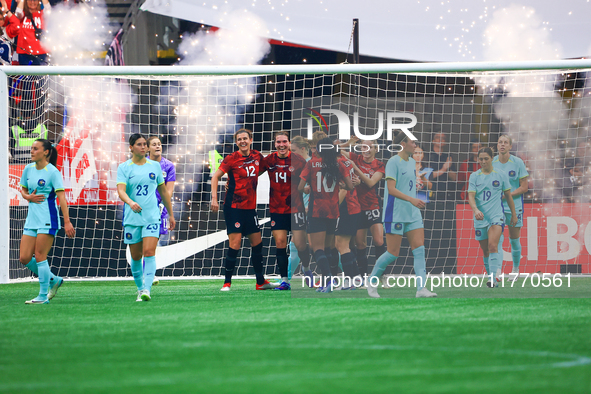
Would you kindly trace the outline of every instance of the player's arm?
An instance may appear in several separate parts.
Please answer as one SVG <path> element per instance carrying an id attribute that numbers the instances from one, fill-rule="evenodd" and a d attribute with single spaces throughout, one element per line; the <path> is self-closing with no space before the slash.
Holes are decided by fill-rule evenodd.
<path id="1" fill-rule="evenodd" d="M 171 199 L 171 194 L 168 189 L 168 185 L 162 182 L 158 187 L 158 191 L 166 208 L 168 212 L 169 230 L 173 230 L 175 226 L 175 221 L 172 208 Z"/>
<path id="2" fill-rule="evenodd" d="M 475 199 L 476 191 L 470 191 L 469 189 L 468 194 L 468 198 L 469 204 L 472 210 L 473 210 L 474 216 L 476 220 L 482 220 L 484 219 L 484 215 L 477 207 Z"/>
<path id="3" fill-rule="evenodd" d="M 511 196 L 516 197 L 521 195 L 527 192 L 528 190 L 528 176 L 521 178 L 519 181 L 520 186 L 509 194 L 511 194 Z"/>
<path id="4" fill-rule="evenodd" d="M 29 202 L 39 204 L 45 201 L 45 196 L 42 194 L 38 195 L 36 194 L 37 190 L 36 188 L 32 193 L 29 193 L 28 188 L 24 186 L 21 185 L 21 194 L 24 199 Z"/>
<path id="5" fill-rule="evenodd" d="M 404 200 L 409 202 L 418 208 L 421 209 L 425 207 L 425 202 L 419 199 L 409 196 L 405 194 L 401 191 L 396 188 L 396 179 L 388 178 L 386 186 L 387 184 L 388 193 L 398 199 Z"/>
<path id="6" fill-rule="evenodd" d="M 64 228 L 66 235 L 70 238 L 74 238 L 75 234 L 75 229 L 71 223 L 69 215 L 69 211 L 64 189 L 56 191 L 56 195 L 59 201 L 60 208 L 64 219 Z"/>
<path id="7" fill-rule="evenodd" d="M 384 174 L 380 172 L 376 172 L 371 178 L 366 175 L 359 169 L 357 165 L 353 162 L 353 166 L 355 173 L 359 178 L 361 182 L 365 183 L 370 189 L 374 186 L 383 178 Z"/>
<path id="8" fill-rule="evenodd" d="M 218 185 L 219 181 L 221 178 L 225 173 L 224 171 L 218 168 L 212 177 L 211 188 L 211 201 L 210 208 L 212 212 L 218 212 L 219 210 L 219 205 L 217 192 L 218 190 Z"/>
<path id="9" fill-rule="evenodd" d="M 512 194 L 510 189 L 508 189 L 504 191 L 505 198 L 509 207 L 511 211 L 512 216 L 511 217 L 510 223 L 511 227 L 516 225 L 518 221 L 516 213 L 515 206 L 513 199 L 511 196 Z"/>
<path id="10" fill-rule="evenodd" d="M 125 203 L 129 205 L 132 210 L 132 211 L 137 213 L 141 212 L 142 208 L 139 204 L 131 199 L 126 192 L 126 189 L 127 185 L 123 183 L 118 183 L 117 186 L 117 190 L 119 198 Z"/>

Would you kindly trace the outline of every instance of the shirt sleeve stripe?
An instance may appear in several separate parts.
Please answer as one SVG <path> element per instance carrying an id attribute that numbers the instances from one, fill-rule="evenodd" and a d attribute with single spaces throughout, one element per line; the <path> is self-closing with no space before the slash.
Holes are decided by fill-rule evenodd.
<path id="1" fill-rule="evenodd" d="M 386 180 L 391 179 L 396 181 L 396 178 L 395 178 L 391 176 L 386 176 L 385 180 L 386 178 Z"/>
<path id="2" fill-rule="evenodd" d="M 127 183 L 123 182 L 119 182 L 116 184 L 122 184 L 127 185 Z"/>

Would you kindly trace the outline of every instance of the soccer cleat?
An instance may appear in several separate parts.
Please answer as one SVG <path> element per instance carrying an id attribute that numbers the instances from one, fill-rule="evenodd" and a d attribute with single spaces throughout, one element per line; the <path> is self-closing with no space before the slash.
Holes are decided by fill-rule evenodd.
<path id="1" fill-rule="evenodd" d="M 156 277 L 154 277 L 154 279 L 152 283 L 152 286 L 158 285 L 159 283 L 159 279 Z"/>
<path id="2" fill-rule="evenodd" d="M 275 289 L 277 286 L 278 288 L 280 284 L 276 283 L 271 283 L 267 280 L 266 279 L 262 285 L 257 284 L 256 286 L 256 290 L 262 290 Z"/>
<path id="3" fill-rule="evenodd" d="M 501 273 L 502 275 L 501 268 L 500 268 L 498 269 L 497 270 L 495 276 L 497 282 L 498 282 L 502 281 L 500 279 Z"/>
<path id="4" fill-rule="evenodd" d="M 220 291 L 226 292 L 230 291 L 231 285 L 231 283 L 224 283 L 222 289 L 221 287 Z"/>
<path id="5" fill-rule="evenodd" d="M 328 293 L 332 292 L 332 290 L 331 286 L 327 286 L 323 288 L 321 288 L 320 293 Z"/>
<path id="6" fill-rule="evenodd" d="M 339 289 L 343 291 L 348 290 L 355 290 L 358 288 L 353 285 L 349 286 L 344 286 Z"/>
<path id="7" fill-rule="evenodd" d="M 313 283 L 314 283 L 313 279 L 313 274 L 311 270 L 307 270 L 304 274 L 304 280 L 308 287 L 312 288 L 314 287 Z"/>
<path id="8" fill-rule="evenodd" d="M 150 291 L 146 289 L 147 290 L 143 290 L 141 296 L 142 301 L 149 301 L 151 300 Z"/>
<path id="9" fill-rule="evenodd" d="M 290 283 L 286 282 L 282 282 L 279 286 L 274 289 L 275 290 L 291 290 L 291 288 Z"/>
<path id="10" fill-rule="evenodd" d="M 60 288 L 64 281 L 64 279 L 56 276 L 53 284 L 50 288 L 48 294 L 48 300 L 50 300 L 55 297 L 59 288 Z"/>
<path id="11" fill-rule="evenodd" d="M 31 300 L 25 301 L 25 304 L 47 304 L 49 303 L 49 299 L 45 297 L 37 296 L 37 297 Z"/>
<path id="12" fill-rule="evenodd" d="M 368 285 L 367 287 L 368 295 L 373 298 L 380 298 L 380 294 L 379 296 L 377 289 L 377 286 L 372 286 L 369 280 L 368 281 Z"/>
<path id="13" fill-rule="evenodd" d="M 498 286 L 498 284 L 496 283 L 493 285 L 491 281 L 488 281 L 487 283 L 487 287 L 490 288 L 497 288 Z"/>
<path id="14" fill-rule="evenodd" d="M 519 277 L 519 269 L 517 268 L 518 269 L 513 268 L 512 272 L 508 275 L 508 281 L 511 282 L 517 281 L 517 280 Z"/>
<path id="15" fill-rule="evenodd" d="M 142 292 L 143 291 L 139 290 L 138 289 L 137 294 L 136 302 L 142 302 L 142 297 L 141 299 Z"/>
<path id="16" fill-rule="evenodd" d="M 428 298 L 437 297 L 437 294 L 433 292 L 432 292 L 425 287 L 422 288 L 422 289 L 416 292 L 416 298 Z"/>

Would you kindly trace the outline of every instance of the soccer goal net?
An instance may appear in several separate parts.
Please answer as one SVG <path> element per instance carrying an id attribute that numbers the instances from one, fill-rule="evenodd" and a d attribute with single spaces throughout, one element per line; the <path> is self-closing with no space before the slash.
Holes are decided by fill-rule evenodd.
<path id="1" fill-rule="evenodd" d="M 30 147 L 35 138 L 48 138 L 55 144 L 76 237 L 68 240 L 62 229 L 57 235 L 48 261 L 56 274 L 67 277 L 130 277 L 122 224 L 123 206 L 116 193 L 117 165 L 130 158 L 128 139 L 133 132 L 162 139 L 162 155 L 176 166 L 173 202 L 176 229 L 161 238 L 157 252 L 158 277 L 222 276 L 225 252 L 228 247 L 223 214 L 210 212 L 211 176 L 222 159 L 236 150 L 232 134 L 242 127 L 254 131 L 254 148 L 266 155 L 274 150 L 273 133 L 282 130 L 308 139 L 317 130 L 343 142 L 351 136 L 374 136 L 378 151 L 375 157 L 385 163 L 395 154 L 391 139 L 405 127 L 419 140 L 416 155 L 419 196 L 427 202 L 423 212 L 428 273 L 483 274 L 482 253 L 474 235 L 472 211 L 467 203 L 467 183 L 470 173 L 480 168 L 474 157 L 480 147 L 491 147 L 496 153 L 500 135 L 512 137 L 512 156 L 522 159 L 529 174 L 521 218 L 522 272 L 589 273 L 591 269 L 591 130 L 591 61 L 573 61 L 490 65 L 408 64 L 308 66 L 259 66 L 227 68 L 154 67 L 36 68 L 7 69 L 0 103 L 9 155 L 2 169 L 6 185 L 6 213 L 0 242 L 7 259 L 0 259 L 0 283 L 29 277 L 30 273 L 19 262 L 19 245 L 28 208 L 19 187 L 22 170 L 30 161 Z M 258 216 L 262 228 L 266 274 L 276 273 L 275 248 L 270 229 L 268 204 L 269 182 L 264 175 L 259 179 Z M 404 240 L 400 258 L 386 273 L 412 273 L 412 254 Z M 250 274 L 248 240 L 244 240 L 237 266 L 237 275 Z M 505 228 L 504 271 L 511 271 L 509 233 Z M 368 236 L 370 269 L 376 259 L 373 238 Z M 381 199 L 386 185 L 384 179 L 378 185 Z M 218 194 L 224 198 L 224 177 Z"/>

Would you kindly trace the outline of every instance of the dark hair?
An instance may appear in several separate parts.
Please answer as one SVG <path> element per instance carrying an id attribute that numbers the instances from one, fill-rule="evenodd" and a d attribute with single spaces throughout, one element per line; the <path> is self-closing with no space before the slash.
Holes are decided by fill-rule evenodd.
<path id="1" fill-rule="evenodd" d="M 36 139 L 36 142 L 40 142 L 42 144 L 44 152 L 46 150 L 50 151 L 47 157 L 48 162 L 56 167 L 58 156 L 57 150 L 48 139 Z"/>
<path id="2" fill-rule="evenodd" d="M 248 134 L 250 139 L 252 140 L 253 138 L 252 131 L 248 129 L 244 128 L 242 128 L 240 129 L 234 133 L 234 141 L 236 142 L 237 137 L 239 134 L 246 133 Z"/>
<path id="3" fill-rule="evenodd" d="M 408 142 L 408 134 L 407 136 L 404 132 L 399 132 L 394 138 L 392 143 L 398 145 L 403 142 Z"/>
<path id="4" fill-rule="evenodd" d="M 316 147 L 317 153 L 322 160 L 323 165 L 321 169 L 321 173 L 326 177 L 328 181 L 337 181 L 341 176 L 339 169 L 338 162 L 339 153 L 337 151 L 337 147 L 335 146 L 330 138 L 324 138 L 319 141 L 318 142 Z M 322 144 L 325 148 L 319 149 Z M 326 147 L 328 145 L 332 146 L 332 148 Z"/>
<path id="5" fill-rule="evenodd" d="M 286 131 L 279 131 L 274 134 L 274 141 L 276 141 L 277 137 L 283 135 L 287 137 L 288 141 L 290 141 L 290 136 L 288 132 Z"/>
<path id="6" fill-rule="evenodd" d="M 483 147 L 478 151 L 478 155 L 482 154 L 480 153 L 485 153 L 489 155 L 492 159 L 494 157 L 492 149 L 489 147 Z"/>
<path id="7" fill-rule="evenodd" d="M 135 133 L 131 135 L 129 139 L 129 145 L 131 146 L 135 145 L 136 141 L 142 138 L 147 140 L 142 134 L 138 133 Z"/>

